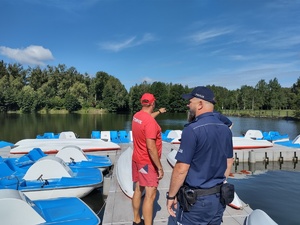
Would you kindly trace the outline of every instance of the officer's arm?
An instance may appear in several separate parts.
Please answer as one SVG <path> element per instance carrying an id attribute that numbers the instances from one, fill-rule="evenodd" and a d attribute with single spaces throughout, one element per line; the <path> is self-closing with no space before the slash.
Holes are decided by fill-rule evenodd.
<path id="1" fill-rule="evenodd" d="M 173 169 L 173 170 L 170 183 L 169 192 L 169 196 L 175 196 L 177 193 L 179 189 L 183 184 L 189 169 L 190 165 L 179 161 L 178 160 Z"/>
<path id="2" fill-rule="evenodd" d="M 228 158 L 227 161 L 227 168 L 225 172 L 225 175 L 226 179 L 227 179 L 231 171 L 232 166 L 233 164 L 233 160 L 235 159 L 231 158 Z"/>

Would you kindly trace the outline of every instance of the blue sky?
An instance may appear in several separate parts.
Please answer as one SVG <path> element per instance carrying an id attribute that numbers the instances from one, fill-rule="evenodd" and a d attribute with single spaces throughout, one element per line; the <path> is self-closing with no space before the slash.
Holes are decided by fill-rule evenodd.
<path id="1" fill-rule="evenodd" d="M 161 81 L 161 82 L 186 85 L 193 87 L 200 85 L 215 85 L 234 90 L 244 85 L 255 86 L 259 80 L 264 79 L 267 83 L 272 79 L 277 78 L 282 87 L 291 87 L 300 76 L 300 1 L 279 0 L 96 0 L 1 0 L 0 15 L 1 26 L 0 37 L 0 59 L 7 63 L 21 63 L 25 68 L 39 66 L 43 68 L 47 65 L 54 66 L 64 64 L 69 68 L 73 66 L 81 73 L 93 76 L 99 71 L 103 71 L 119 79 L 127 89 L 146 80 L 148 82 Z"/>

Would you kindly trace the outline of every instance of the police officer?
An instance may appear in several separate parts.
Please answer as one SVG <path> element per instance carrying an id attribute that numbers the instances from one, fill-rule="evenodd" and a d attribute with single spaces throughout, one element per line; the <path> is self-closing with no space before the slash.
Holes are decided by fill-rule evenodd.
<path id="1" fill-rule="evenodd" d="M 213 113 L 215 101 L 214 93 L 209 88 L 202 86 L 197 86 L 191 93 L 181 96 L 185 99 L 189 100 L 188 104 L 190 116 L 193 120 L 184 127 L 182 134 L 180 147 L 176 156 L 177 162 L 173 170 L 169 190 L 167 193 L 167 208 L 170 215 L 177 218 L 177 224 L 188 225 L 208 225 L 206 224 L 216 225 L 221 224 L 223 215 L 226 205 L 220 201 L 220 187 L 229 175 L 233 162 L 233 156 L 232 133 L 228 126 L 218 119 Z M 190 205 L 189 209 L 185 209 L 183 201 L 178 203 L 178 195 L 184 186 L 187 189 L 192 190 L 195 201 Z"/>

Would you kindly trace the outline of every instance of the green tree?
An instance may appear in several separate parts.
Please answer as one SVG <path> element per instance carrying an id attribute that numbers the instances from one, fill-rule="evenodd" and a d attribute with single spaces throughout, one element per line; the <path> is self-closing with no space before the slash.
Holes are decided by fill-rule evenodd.
<path id="1" fill-rule="evenodd" d="M 176 84 L 172 85 L 171 83 L 170 87 L 169 102 L 168 106 L 171 108 L 167 109 L 171 112 L 186 112 L 188 108 L 187 107 L 187 101 L 182 98 L 182 94 L 184 94 L 190 92 L 190 89 L 186 86 L 184 87 L 180 84 Z"/>
<path id="2" fill-rule="evenodd" d="M 291 102 L 293 109 L 298 110 L 300 110 L 300 77 L 299 77 L 296 82 L 296 83 L 293 84 L 291 89 L 292 97 L 293 100 Z"/>
<path id="3" fill-rule="evenodd" d="M 86 85 L 85 84 L 78 81 L 74 83 L 70 89 L 70 93 L 78 99 L 81 104 L 81 105 L 86 104 L 86 102 L 88 98 L 88 89 Z"/>
<path id="4" fill-rule="evenodd" d="M 254 109 L 255 101 L 254 95 L 255 93 L 255 89 L 252 87 L 247 85 L 243 85 L 240 90 L 240 95 L 241 99 L 242 109 L 249 109 L 253 110 Z"/>
<path id="5" fill-rule="evenodd" d="M 126 89 L 124 85 L 122 85 L 120 81 L 116 78 L 112 76 L 110 76 L 103 90 L 103 104 L 106 109 L 110 112 L 114 112 L 127 111 L 128 109 L 128 94 Z"/>
<path id="6" fill-rule="evenodd" d="M 29 73 L 28 80 L 29 84 L 35 91 L 39 89 L 42 85 L 48 82 L 48 79 L 46 71 L 42 71 L 40 67 L 35 67 L 37 68 L 29 68 Z"/>
<path id="7" fill-rule="evenodd" d="M 36 94 L 33 88 L 29 86 L 25 86 L 21 91 L 18 97 L 18 104 L 20 108 L 20 109 L 23 113 L 27 113 L 34 112 L 36 109 L 36 103 L 37 97 L 36 99 Z"/>
<path id="8" fill-rule="evenodd" d="M 50 109 L 55 109 L 59 110 L 65 108 L 68 110 L 65 106 L 66 100 L 58 96 L 56 96 L 54 97 L 50 99 L 49 99 L 47 107 L 48 105 Z M 72 100 L 71 96 L 69 100 L 66 101 L 69 101 L 70 102 L 67 102 L 68 106 L 68 107 L 73 105 L 72 101 L 70 104 L 71 99 Z M 78 100 L 76 99 L 77 100 L 74 105 L 77 105 Z M 68 98 L 68 95 L 65 97 Z M 71 107 L 70 107 L 71 109 L 73 108 Z"/>
<path id="9" fill-rule="evenodd" d="M 111 76 L 106 73 L 101 71 L 96 73 L 96 76 L 92 81 L 95 94 L 95 101 L 101 101 L 103 100 L 103 96 L 104 88 L 107 82 Z"/>
<path id="10" fill-rule="evenodd" d="M 81 107 L 80 103 L 76 97 L 71 94 L 67 93 L 65 98 L 65 102 L 64 105 L 66 110 L 68 110 L 68 112 L 73 112 L 78 110 L 82 108 Z"/>
<path id="11" fill-rule="evenodd" d="M 2 110 L 6 111 L 13 110 L 18 110 L 19 108 L 18 103 L 17 105 L 18 99 L 18 95 L 20 91 L 24 86 L 26 81 L 26 72 L 22 67 L 20 64 L 9 64 L 6 68 L 6 65 L 2 63 L 1 66 L 0 85 L 2 93 Z"/>
<path id="12" fill-rule="evenodd" d="M 268 98 L 269 108 L 272 109 L 282 109 L 282 106 L 286 104 L 285 97 L 284 99 L 283 92 L 281 86 L 278 81 L 277 78 L 272 79 L 274 80 L 270 80 L 268 85 L 269 89 L 269 93 Z"/>
<path id="13" fill-rule="evenodd" d="M 7 110 L 5 103 L 5 97 L 4 92 L 7 91 L 7 81 L 6 83 L 7 73 L 6 64 L 2 59 L 0 62 L 0 94 L 0 112 L 6 112 Z"/>
<path id="14" fill-rule="evenodd" d="M 168 98 L 169 92 L 168 88 L 166 84 L 161 82 L 153 82 L 150 87 L 150 88 L 149 92 L 153 94 L 155 96 L 156 100 L 156 108 L 158 109 L 162 107 L 165 107 L 165 109 L 168 105 Z"/>
<path id="15" fill-rule="evenodd" d="M 255 87 L 256 91 L 255 95 L 256 97 L 256 101 L 255 103 L 258 109 L 263 109 L 263 110 L 267 109 L 268 90 L 268 84 L 262 79 L 257 83 Z"/>
<path id="16" fill-rule="evenodd" d="M 221 111 L 221 110 L 227 108 L 229 104 L 230 106 L 229 97 L 229 93 L 228 89 L 227 89 L 223 87 L 212 85 L 208 85 L 207 87 L 211 89 L 214 92 L 216 104 L 215 107 L 216 110 Z"/>
<path id="17" fill-rule="evenodd" d="M 129 106 L 130 112 L 132 112 L 134 113 L 140 110 L 141 108 L 141 106 L 140 99 L 143 94 L 147 92 L 150 92 L 151 85 L 144 81 L 144 82 L 138 85 L 139 84 L 135 84 L 135 86 L 131 87 L 129 91 Z"/>
<path id="18" fill-rule="evenodd" d="M 156 108 L 166 107 L 169 112 L 184 112 L 186 109 L 186 102 L 180 97 L 184 93 L 190 92 L 192 88 L 176 84 L 159 82 L 148 83 L 145 81 L 130 88 L 129 94 L 119 80 L 103 71 L 97 72 L 95 77 L 93 78 L 86 73 L 83 75 L 77 72 L 76 68 L 72 67 L 68 68 L 63 63 L 56 66 L 48 66 L 43 70 L 39 67 L 24 69 L 21 64 L 7 64 L 2 60 L 0 63 L 0 111 L 5 112 L 19 110 L 26 112 L 36 111 L 43 108 L 47 109 L 62 109 L 65 105 L 66 100 L 70 101 L 70 95 L 77 98 L 81 106 L 103 108 L 111 112 L 127 111 L 134 112 L 140 109 L 140 98 L 143 93 L 148 92 L 153 93 L 157 99 L 156 104 Z M 235 90 L 229 90 L 223 87 L 212 85 L 208 86 L 214 91 L 217 103 L 215 107 L 217 110 L 230 109 L 235 109 L 239 110 L 244 109 L 290 109 L 300 111 L 300 76 L 291 88 L 282 88 L 276 77 L 267 84 L 264 80 L 260 80 L 254 88 L 247 85 L 243 85 L 239 88 Z"/>

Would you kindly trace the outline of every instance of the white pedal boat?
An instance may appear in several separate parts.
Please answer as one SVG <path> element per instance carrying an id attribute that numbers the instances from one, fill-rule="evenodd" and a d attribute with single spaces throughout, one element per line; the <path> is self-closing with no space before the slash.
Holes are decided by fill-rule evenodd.
<path id="1" fill-rule="evenodd" d="M 88 225 L 95 225 L 100 224 L 100 219 L 83 201 L 78 198 L 73 197 L 71 198 L 62 198 L 42 200 L 37 200 L 33 201 L 27 197 L 21 192 L 16 190 L 6 189 L 0 189 L 0 212 L 1 224 L 20 224 L 24 225 L 43 224 L 45 225 L 50 224 L 68 224 L 79 225 L 83 224 Z"/>
<path id="2" fill-rule="evenodd" d="M 72 145 L 78 146 L 80 148 L 85 152 L 92 152 L 116 150 L 120 150 L 120 146 L 118 144 L 108 141 L 104 141 L 100 139 L 84 138 L 76 138 L 74 132 L 69 131 L 67 132 L 60 132 L 59 138 L 47 139 L 24 139 L 17 142 L 15 144 L 12 148 L 11 146 L 10 154 L 26 154 L 34 148 L 40 148 L 44 153 L 49 154 L 55 154 L 64 147 Z"/>

